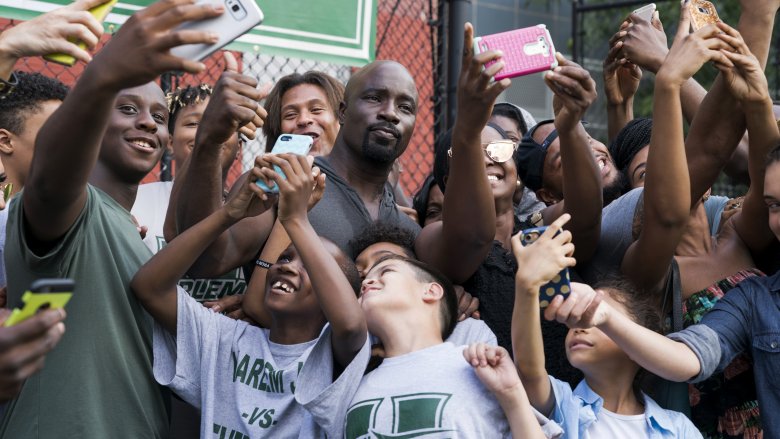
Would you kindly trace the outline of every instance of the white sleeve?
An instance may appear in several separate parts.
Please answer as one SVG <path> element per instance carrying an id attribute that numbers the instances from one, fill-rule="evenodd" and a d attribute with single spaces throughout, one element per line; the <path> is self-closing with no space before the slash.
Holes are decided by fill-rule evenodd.
<path id="1" fill-rule="evenodd" d="M 360 351 L 334 382 L 334 362 L 332 354 L 331 333 L 329 325 L 324 331 L 306 361 L 299 375 L 295 395 L 296 401 L 309 411 L 318 427 L 324 431 L 330 438 L 342 438 L 346 413 L 359 386 L 370 357 L 370 338 L 369 336 Z"/>
<path id="2" fill-rule="evenodd" d="M 217 354 L 221 340 L 229 343 L 235 333 L 237 325 L 243 323 L 213 312 L 191 298 L 185 290 L 177 286 L 177 332 L 175 336 L 167 331 L 155 321 L 153 333 L 154 376 L 158 383 L 169 387 L 177 393 L 182 399 L 196 407 L 201 408 L 201 375 L 214 373 Z"/>

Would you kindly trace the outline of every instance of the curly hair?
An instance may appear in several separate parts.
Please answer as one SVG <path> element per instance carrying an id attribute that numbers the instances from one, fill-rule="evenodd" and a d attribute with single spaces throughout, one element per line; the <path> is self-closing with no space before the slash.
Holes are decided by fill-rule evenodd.
<path id="1" fill-rule="evenodd" d="M 17 135 L 23 132 L 27 118 L 33 114 L 39 112 L 43 103 L 51 100 L 63 101 L 70 89 L 58 80 L 36 73 L 29 73 L 18 71 L 14 73 L 18 79 L 18 84 L 8 96 L 0 100 L 0 128 L 5 129 Z"/>
<path id="2" fill-rule="evenodd" d="M 187 86 L 183 88 L 178 88 L 174 91 L 167 94 L 166 98 L 170 115 L 168 123 L 169 133 L 173 135 L 176 120 L 179 113 L 185 107 L 198 104 L 209 98 L 213 92 L 213 88 L 208 84 L 202 83 L 195 86 Z"/>
<path id="3" fill-rule="evenodd" d="M 410 231 L 379 221 L 377 221 L 366 227 L 350 241 L 348 246 L 352 259 L 356 259 L 365 249 L 372 245 L 379 243 L 389 243 L 397 245 L 405 250 L 408 257 L 415 257 L 414 248 L 415 236 Z"/>

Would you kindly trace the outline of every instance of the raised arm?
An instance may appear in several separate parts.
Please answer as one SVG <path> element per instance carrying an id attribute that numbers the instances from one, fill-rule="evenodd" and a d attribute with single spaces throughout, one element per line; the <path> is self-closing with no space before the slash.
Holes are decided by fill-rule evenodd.
<path id="1" fill-rule="evenodd" d="M 244 218 L 258 215 L 268 209 L 273 203 L 273 198 L 269 198 L 254 182 L 260 175 L 260 168 L 256 167 L 251 171 L 255 178 L 247 179 L 243 184 L 238 195 L 229 203 L 183 233 L 152 257 L 136 274 L 131 283 L 131 289 L 144 307 L 154 318 L 170 332 L 175 334 L 177 325 L 177 284 L 195 260 L 216 237 L 238 221 Z"/>
<path id="2" fill-rule="evenodd" d="M 96 6 L 106 2 L 108 0 L 77 0 L 71 4 L 54 10 L 5 30 L 0 35 L 0 79 L 9 80 L 18 59 L 25 57 L 40 56 L 56 53 L 64 53 L 86 63 L 92 59 L 90 54 L 72 41 L 76 40 L 83 41 L 89 50 L 94 49 L 103 33 L 102 25 L 87 11 Z"/>
<path id="3" fill-rule="evenodd" d="M 150 82 L 163 72 L 178 69 L 196 74 L 206 67 L 201 63 L 170 56 L 169 49 L 180 44 L 209 43 L 216 41 L 216 36 L 206 32 L 192 31 L 171 31 L 182 22 L 210 18 L 222 13 L 224 7 L 207 4 L 193 4 L 195 0 L 164 0 L 134 14 L 88 66 L 75 86 L 58 110 L 48 119 L 38 134 L 28 182 L 24 195 L 24 212 L 32 242 L 50 243 L 63 236 L 77 218 L 86 203 L 86 185 L 91 172 L 97 161 L 102 139 L 115 98 L 120 90 Z M 36 245 L 42 250 L 49 244 Z"/>
<path id="4" fill-rule="evenodd" d="M 581 123 L 584 114 L 597 97 L 595 83 L 588 72 L 580 66 L 566 59 L 561 54 L 556 54 L 560 66 L 545 76 L 545 82 L 555 95 L 553 99 L 561 104 L 561 109 L 556 114 L 554 123 L 559 135 L 561 168 L 563 179 L 563 201 L 547 208 L 543 212 L 545 225 L 551 223 L 565 212 L 571 215 L 569 227 L 574 237 L 574 243 L 577 248 L 577 258 L 582 262 L 587 262 L 595 251 L 600 235 L 601 212 L 603 207 L 602 190 L 602 179 L 590 145 L 591 139 Z"/>
<path id="5" fill-rule="evenodd" d="M 744 114 L 737 104 L 737 101 L 729 91 L 721 73 L 707 94 L 692 123 L 685 143 L 691 184 L 691 201 L 693 207 L 710 188 L 716 180 L 724 166 L 732 157 L 746 127 Z M 759 62 L 762 70 L 765 68 L 774 24 L 774 18 L 780 3 L 776 0 L 761 2 L 741 0 L 742 11 L 738 27 L 744 41 Z"/>
<path id="6" fill-rule="evenodd" d="M 642 77 L 642 72 L 640 68 L 623 57 L 623 42 L 621 38 L 627 34 L 625 30 L 631 23 L 627 20 L 622 23 L 619 31 L 610 40 L 610 49 L 603 63 L 603 75 L 604 87 L 607 103 L 607 110 L 608 146 L 615 139 L 622 128 L 626 126 L 634 117 L 633 107 L 634 97 Z"/>
<path id="7" fill-rule="evenodd" d="M 660 334 L 643 327 L 609 305 L 603 298 L 603 293 L 595 291 L 586 284 L 572 283 L 572 292 L 565 301 L 559 296 L 554 299 L 545 311 L 545 318 L 563 323 L 572 328 L 585 328 L 598 327 L 608 336 L 635 362 L 650 372 L 668 380 L 681 382 L 689 380 L 700 374 L 701 364 L 692 350 L 682 343 L 674 341 Z"/>
<path id="8" fill-rule="evenodd" d="M 267 154 L 262 158 L 270 164 L 279 166 L 288 178 L 284 179 L 270 168 L 263 171 L 267 180 L 272 180 L 279 188 L 280 195 L 278 207 L 278 217 L 301 257 L 311 280 L 312 287 L 332 331 L 332 346 L 335 362 L 342 367 L 346 367 L 365 344 L 367 336 L 367 325 L 361 308 L 357 300 L 355 292 L 334 258 L 327 250 L 308 220 L 308 205 L 315 182 L 315 177 L 312 173 L 310 158 L 289 154 L 274 155 Z M 324 185 L 325 173 L 316 173 L 317 185 Z"/>
<path id="9" fill-rule="evenodd" d="M 505 65 L 500 59 L 501 53 L 497 51 L 488 51 L 475 56 L 473 52 L 473 27 L 467 22 L 464 34 L 464 53 L 458 85 L 457 115 L 453 131 L 449 172 L 443 206 L 443 221 L 426 226 L 416 241 L 416 252 L 420 259 L 437 267 L 456 284 L 462 283 L 470 277 L 484 260 L 495 238 L 496 230 L 496 214 L 492 190 L 487 177 L 481 140 L 481 132 L 490 117 L 493 105 L 498 95 L 510 85 L 510 81 L 505 79 L 491 84 L 490 80 Z M 492 60 L 499 61 L 482 71 L 484 64 Z"/>
<path id="10" fill-rule="evenodd" d="M 734 48 L 734 52 L 723 52 L 734 63 L 734 68 L 723 70 L 724 81 L 733 95 L 741 104 L 743 111 L 751 116 L 746 118 L 749 137 L 749 169 L 751 185 L 744 200 L 742 210 L 735 214 L 731 219 L 741 239 L 754 254 L 762 252 L 777 239 L 769 228 L 768 210 L 763 198 L 766 158 L 771 150 L 780 143 L 780 133 L 775 119 L 769 94 L 767 80 L 757 60 L 748 49 L 738 32 L 725 25 L 720 25 L 723 32 L 719 37 Z"/>
<path id="11" fill-rule="evenodd" d="M 176 213 L 176 227 L 179 234 L 221 207 L 223 203 L 222 155 L 226 148 L 225 143 L 241 129 L 249 127 L 253 139 L 255 127 L 262 126 L 266 113 L 258 102 L 265 95 L 257 88 L 257 81 L 253 78 L 240 73 L 235 59 L 229 52 L 225 52 L 226 69 L 215 86 L 197 132 L 194 148 L 186 166 L 186 171 L 176 176 L 171 202 Z M 269 210 L 267 214 L 242 221 L 221 234 L 196 261 L 189 271 L 189 275 L 201 277 L 218 276 L 247 262 L 256 255 L 267 236 L 273 223 L 273 212 Z"/>
<path id="12" fill-rule="evenodd" d="M 638 239 L 628 248 L 621 267 L 624 274 L 641 289 L 655 292 L 665 280 L 672 257 L 686 226 L 690 213 L 690 183 L 685 150 L 683 146 L 683 124 L 680 101 L 680 87 L 707 61 L 731 65 L 720 50 L 729 46 L 716 36 L 719 31 L 715 26 L 709 26 L 691 34 L 678 33 L 672 47 L 656 77 L 653 114 L 654 120 L 647 162 L 640 235 Z M 690 21 L 689 5 L 684 5 L 678 29 L 687 29 Z"/>
<path id="13" fill-rule="evenodd" d="M 619 40 L 614 45 L 620 44 L 622 56 L 644 70 L 657 74 L 669 51 L 667 44 L 667 40 L 659 14 L 655 11 L 651 20 L 647 21 L 635 14 L 631 14 L 621 27 L 621 31 L 616 36 Z M 680 93 L 683 116 L 687 122 L 691 123 L 706 93 L 705 89 L 693 78 L 689 78 L 683 85 Z M 683 33 L 688 32 L 687 27 Z"/>
<path id="14" fill-rule="evenodd" d="M 518 266 L 515 282 L 515 301 L 512 319 L 512 343 L 516 366 L 532 406 L 543 414 L 551 413 L 555 403 L 554 396 L 546 368 L 539 309 L 539 293 L 541 287 L 552 279 L 564 268 L 575 266 L 576 260 L 570 256 L 574 250 L 574 246 L 571 242 L 572 234 L 568 231 L 561 231 L 562 227 L 570 218 L 569 214 L 564 214 L 549 226 L 547 230 L 532 244 L 523 247 L 521 232 L 512 238 L 512 247 Z"/>

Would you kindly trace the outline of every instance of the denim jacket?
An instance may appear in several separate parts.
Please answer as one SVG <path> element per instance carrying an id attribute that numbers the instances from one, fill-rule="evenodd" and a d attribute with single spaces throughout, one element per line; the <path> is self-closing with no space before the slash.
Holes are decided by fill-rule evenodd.
<path id="1" fill-rule="evenodd" d="M 685 343 L 698 357 L 701 367 L 700 373 L 690 381 L 695 382 L 705 379 L 714 373 L 723 370 L 739 353 L 748 352 L 752 355 L 759 406 L 762 413 L 762 422 L 765 438 L 780 438 L 780 384 L 780 272 L 770 277 L 755 277 L 744 280 L 726 294 L 703 318 L 699 324 L 691 326 L 682 331 L 668 335 L 672 339 Z"/>
<path id="2" fill-rule="evenodd" d="M 564 430 L 564 438 L 574 439 L 589 438 L 587 431 L 594 422 L 598 422 L 599 415 L 603 405 L 603 398 L 594 392 L 583 379 L 573 391 L 568 383 L 550 377 L 555 399 L 555 405 L 551 419 L 559 424 Z M 644 400 L 647 438 L 701 438 L 702 436 L 687 417 L 681 413 L 663 409 L 647 395 L 643 394 Z M 594 439 L 609 439 L 607 438 L 590 438 Z"/>

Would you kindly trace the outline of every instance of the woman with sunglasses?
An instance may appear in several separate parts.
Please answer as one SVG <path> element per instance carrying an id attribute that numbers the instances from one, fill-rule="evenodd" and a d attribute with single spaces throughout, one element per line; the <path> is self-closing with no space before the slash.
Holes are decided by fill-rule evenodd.
<path id="1" fill-rule="evenodd" d="M 489 122 L 493 101 L 486 98 L 492 95 L 488 76 L 480 75 L 480 70 L 465 63 L 459 84 L 457 120 L 451 133 L 438 140 L 435 154 L 434 175 L 438 185 L 444 192 L 443 221 L 427 225 L 416 240 L 416 252 L 420 259 L 434 265 L 480 300 L 481 317 L 496 335 L 500 345 L 511 352 L 511 321 L 514 302 L 514 276 L 517 266 L 511 251 L 511 238 L 522 226 L 515 221 L 513 198 L 517 185 L 516 145 L 501 127 Z M 562 137 L 567 137 L 566 158 L 571 167 L 569 174 L 580 179 L 567 181 L 567 186 L 578 192 L 576 198 L 592 206 L 592 212 L 572 212 L 582 225 L 597 230 L 601 211 L 601 191 L 599 173 L 580 122 L 582 115 L 595 98 L 595 84 L 584 69 L 560 57 L 561 69 L 547 80 L 554 91 L 566 88 L 565 103 L 556 120 Z M 550 324 L 543 329 L 547 340 L 549 364 L 555 375 L 576 383 L 582 376 L 566 363 L 564 352 L 565 328 Z M 472 47 L 468 39 L 463 47 Z M 568 210 L 562 205 L 560 215 Z M 567 208 L 577 207 L 573 201 Z M 488 74 L 494 73 L 491 69 L 484 70 Z M 590 225 L 584 218 L 593 219 Z M 493 66 L 502 66 L 500 61 Z"/>

